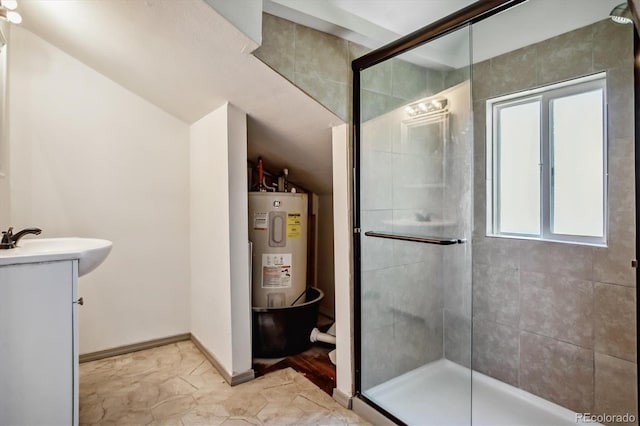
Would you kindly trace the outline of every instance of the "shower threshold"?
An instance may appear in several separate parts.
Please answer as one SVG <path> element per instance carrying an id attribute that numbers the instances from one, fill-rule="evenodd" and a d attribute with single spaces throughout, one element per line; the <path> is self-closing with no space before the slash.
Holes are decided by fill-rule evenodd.
<path id="1" fill-rule="evenodd" d="M 463 426 L 472 424 L 476 426 L 553 426 L 576 425 L 578 419 L 576 413 L 544 399 L 475 371 L 445 359 L 440 359 L 378 385 L 362 393 L 369 399 L 409 425 Z M 472 375 L 472 387 L 469 383 Z M 599 423 L 588 423 L 595 426 Z"/>

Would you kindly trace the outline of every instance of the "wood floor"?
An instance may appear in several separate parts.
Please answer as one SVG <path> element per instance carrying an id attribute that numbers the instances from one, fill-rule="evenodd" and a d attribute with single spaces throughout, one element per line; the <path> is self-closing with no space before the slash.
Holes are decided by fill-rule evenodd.
<path id="1" fill-rule="evenodd" d="M 288 368 L 292 368 L 303 375 L 326 393 L 332 396 L 333 390 L 336 386 L 336 369 L 330 360 L 328 354 L 335 347 L 316 342 L 310 349 L 304 352 L 281 359 L 275 361 L 263 359 L 254 359 L 253 368 L 257 377 L 275 371 Z"/>

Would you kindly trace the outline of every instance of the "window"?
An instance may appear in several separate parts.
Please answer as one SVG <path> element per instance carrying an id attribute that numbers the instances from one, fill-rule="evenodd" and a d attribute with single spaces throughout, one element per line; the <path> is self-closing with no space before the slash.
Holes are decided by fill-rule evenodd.
<path id="1" fill-rule="evenodd" d="M 606 241 L 606 74 L 600 74 L 493 99 L 487 100 L 487 235 L 526 238 L 603 245 Z"/>

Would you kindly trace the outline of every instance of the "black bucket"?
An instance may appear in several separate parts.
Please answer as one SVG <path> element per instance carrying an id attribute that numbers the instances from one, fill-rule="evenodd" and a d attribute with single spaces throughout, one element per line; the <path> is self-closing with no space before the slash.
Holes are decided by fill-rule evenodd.
<path id="1" fill-rule="evenodd" d="M 305 292 L 305 303 L 287 307 L 272 308 L 252 307 L 252 316 L 253 326 L 252 351 L 254 357 L 269 358 L 282 357 L 303 352 L 311 346 L 310 336 L 312 329 L 316 327 L 319 305 L 324 296 L 322 291 L 314 287 L 308 287 Z"/>

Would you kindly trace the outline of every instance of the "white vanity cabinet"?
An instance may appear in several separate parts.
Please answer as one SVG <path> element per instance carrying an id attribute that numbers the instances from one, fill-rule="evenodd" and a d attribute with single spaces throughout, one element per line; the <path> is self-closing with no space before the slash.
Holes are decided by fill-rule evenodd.
<path id="1" fill-rule="evenodd" d="M 78 259 L 68 259 L 59 261 L 0 265 L 0 425 L 76 425 L 78 421 L 78 355 L 77 296 Z"/>

